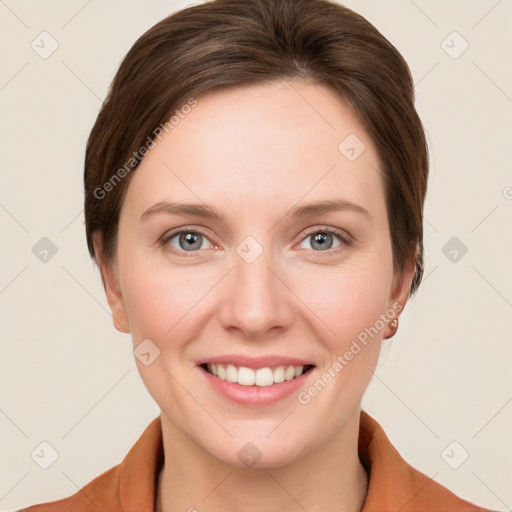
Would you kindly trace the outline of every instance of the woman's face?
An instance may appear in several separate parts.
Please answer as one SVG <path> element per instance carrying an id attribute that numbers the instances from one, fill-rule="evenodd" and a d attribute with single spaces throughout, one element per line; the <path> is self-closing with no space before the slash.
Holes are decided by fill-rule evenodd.
<path id="1" fill-rule="evenodd" d="M 217 458 L 232 465 L 252 464 L 271 467 L 285 464 L 309 454 L 336 436 L 348 419 L 359 413 L 360 402 L 378 360 L 382 336 L 390 333 L 389 323 L 404 304 L 412 272 L 394 276 L 391 244 L 380 165 L 374 146 L 362 125 L 335 93 L 328 88 L 289 81 L 213 92 L 197 98 L 197 104 L 150 150 L 131 179 L 121 211 L 116 264 L 106 271 L 108 297 L 117 329 L 132 333 L 138 368 L 148 390 L 161 409 L 163 427 L 184 436 Z M 279 382 L 296 374 L 289 366 L 313 366 L 299 377 Z M 339 203 L 335 210 L 311 206 L 326 202 Z"/>

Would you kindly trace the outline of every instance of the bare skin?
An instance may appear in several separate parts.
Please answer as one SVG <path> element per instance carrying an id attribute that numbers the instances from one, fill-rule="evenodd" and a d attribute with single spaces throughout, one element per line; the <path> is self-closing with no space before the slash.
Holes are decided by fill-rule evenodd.
<path id="1" fill-rule="evenodd" d="M 210 385 L 198 363 L 199 359 L 227 354 L 295 356 L 314 363 L 300 391 L 306 392 L 349 348 L 358 335 L 393 308 L 404 308 L 414 268 L 413 262 L 400 274 L 394 273 L 391 241 L 380 165 L 375 147 L 359 120 L 335 93 L 326 87 L 295 82 L 279 82 L 210 93 L 197 98 L 198 105 L 149 152 L 131 178 L 120 216 L 117 256 L 112 265 L 102 261 L 100 239 L 96 239 L 100 265 L 116 329 L 132 333 L 134 348 L 148 338 L 161 352 L 149 367 L 136 360 L 144 384 L 160 407 L 166 462 L 159 476 L 156 503 L 157 512 L 188 511 L 360 511 L 367 495 L 368 477 L 358 457 L 357 446 L 361 400 L 377 364 L 382 337 L 393 333 L 388 323 L 305 405 L 293 394 L 265 407 L 243 406 L 224 397 Z M 222 215 L 223 221 L 194 214 L 144 213 L 162 201 L 207 205 Z M 324 200 L 344 200 L 345 206 L 338 210 L 293 217 L 291 209 Z M 337 147 L 351 133 L 366 146 L 353 162 Z M 250 235 L 263 250 L 250 264 L 239 255 L 236 248 Z M 236 455 L 248 441 L 258 448 L 262 458 L 249 468 Z M 197 248 L 188 251 L 179 235 L 180 231 L 199 233 Z M 315 242 L 318 233 L 324 233 L 324 245 Z"/>

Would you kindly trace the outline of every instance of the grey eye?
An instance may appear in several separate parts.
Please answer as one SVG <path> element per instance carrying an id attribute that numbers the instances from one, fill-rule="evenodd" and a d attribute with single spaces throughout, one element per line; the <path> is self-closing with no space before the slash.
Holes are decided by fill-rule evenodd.
<path id="1" fill-rule="evenodd" d="M 311 240 L 311 249 L 318 251 L 323 251 L 331 249 L 341 245 L 341 242 L 338 242 L 338 245 L 333 245 L 335 238 L 339 238 L 339 236 L 335 234 L 322 231 L 318 231 L 307 236 L 304 240 Z"/>
<path id="2" fill-rule="evenodd" d="M 167 243 L 172 247 L 178 250 L 188 251 L 188 252 L 206 248 L 209 247 L 203 247 L 204 242 L 209 242 L 207 238 L 200 233 L 192 231 L 184 231 L 177 233 L 169 238 Z"/>

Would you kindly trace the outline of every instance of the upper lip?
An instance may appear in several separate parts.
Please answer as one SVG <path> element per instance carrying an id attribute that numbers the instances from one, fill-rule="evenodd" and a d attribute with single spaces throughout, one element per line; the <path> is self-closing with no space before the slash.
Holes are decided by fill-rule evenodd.
<path id="1" fill-rule="evenodd" d="M 197 362 L 198 365 L 211 364 L 232 364 L 239 367 L 256 368 L 287 366 L 304 366 L 308 365 L 315 366 L 312 362 L 304 359 L 293 357 L 273 355 L 254 357 L 238 354 L 228 354 L 224 355 L 221 355 L 209 357 L 202 359 Z"/>

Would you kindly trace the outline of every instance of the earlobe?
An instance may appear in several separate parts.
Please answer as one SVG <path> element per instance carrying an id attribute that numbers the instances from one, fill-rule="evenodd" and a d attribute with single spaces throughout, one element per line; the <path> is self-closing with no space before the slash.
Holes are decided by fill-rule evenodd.
<path id="1" fill-rule="evenodd" d="M 100 233 L 93 234 L 93 240 L 95 251 L 95 259 L 101 274 L 103 284 L 107 299 L 112 315 L 114 328 L 121 333 L 130 333 L 128 318 L 121 290 L 118 276 L 113 264 L 107 263 L 104 259 L 103 246 Z"/>
<path id="2" fill-rule="evenodd" d="M 399 316 L 405 307 L 408 298 L 409 292 L 416 268 L 416 257 L 410 259 L 410 261 L 406 268 L 401 273 L 394 276 L 391 296 L 388 305 L 388 311 L 392 311 L 396 313 L 394 317 L 390 319 L 384 333 L 384 339 L 388 339 L 395 335 L 398 329 L 399 321 Z"/>

